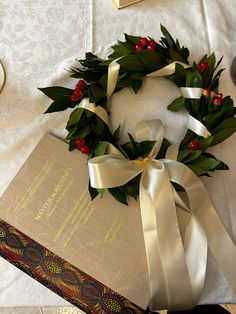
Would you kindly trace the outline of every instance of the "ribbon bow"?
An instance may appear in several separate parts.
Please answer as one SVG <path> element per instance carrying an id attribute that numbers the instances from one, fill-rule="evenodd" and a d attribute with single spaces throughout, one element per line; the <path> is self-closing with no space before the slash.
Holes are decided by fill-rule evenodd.
<path id="1" fill-rule="evenodd" d="M 112 145 L 108 154 L 90 159 L 88 163 L 91 185 L 95 188 L 110 188 L 122 185 L 141 173 L 140 186 L 140 205 L 150 283 L 151 298 L 150 307 L 152 311 L 165 308 L 175 310 L 191 308 L 198 303 L 204 284 L 207 259 L 207 246 L 208 244 L 229 283 L 234 292 L 236 292 L 236 278 L 233 263 L 225 262 L 225 254 L 229 260 L 236 260 L 236 248 L 220 220 L 213 206 L 201 181 L 187 166 L 172 159 L 156 160 L 156 156 L 161 146 L 164 135 L 164 129 L 160 119 L 138 123 L 136 130 L 136 141 L 155 140 L 156 142 L 152 150 L 146 158 L 137 160 L 128 160 L 117 150 Z M 182 233 L 182 222 L 178 221 L 176 209 L 183 208 L 191 217 L 183 235 Z M 189 201 L 189 209 L 182 201 L 170 182 L 175 182 L 183 187 L 187 193 Z M 167 153 L 168 158 L 176 149 L 173 145 Z M 223 242 L 223 246 L 218 245 Z"/>

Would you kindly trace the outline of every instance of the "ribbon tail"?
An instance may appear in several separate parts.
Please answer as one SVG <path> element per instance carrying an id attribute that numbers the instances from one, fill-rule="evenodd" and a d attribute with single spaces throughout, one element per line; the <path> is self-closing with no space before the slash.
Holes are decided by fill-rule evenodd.
<path id="1" fill-rule="evenodd" d="M 188 271 L 185 258 L 185 254 L 182 240 L 178 224 L 174 199 L 171 183 L 163 163 L 154 160 L 149 162 L 147 168 L 142 174 L 140 185 L 141 214 L 142 218 L 146 251 L 148 264 L 150 284 L 152 294 L 152 298 L 150 306 L 151 310 L 156 310 L 166 308 L 175 310 L 192 308 L 195 304 L 195 300 L 193 293 Z M 181 290 L 179 285 L 181 281 Z"/>
<path id="2" fill-rule="evenodd" d="M 167 160 L 162 162 L 164 162 L 169 174 L 171 181 L 175 182 L 184 187 L 188 195 L 191 210 L 196 216 L 201 223 L 205 230 L 209 247 L 214 256 L 219 267 L 222 271 L 230 286 L 236 296 L 236 277 L 235 266 L 232 261 L 236 261 L 236 247 L 220 219 L 214 207 L 209 198 L 206 190 L 199 178 L 185 165 L 175 161 Z"/>

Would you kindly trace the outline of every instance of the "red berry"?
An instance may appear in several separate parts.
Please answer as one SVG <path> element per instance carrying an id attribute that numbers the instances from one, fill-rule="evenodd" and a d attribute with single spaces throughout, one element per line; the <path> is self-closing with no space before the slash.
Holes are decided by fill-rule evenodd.
<path id="1" fill-rule="evenodd" d="M 198 150 L 200 147 L 200 143 L 198 141 L 194 140 L 193 140 L 189 142 L 188 146 L 189 150 Z"/>
<path id="2" fill-rule="evenodd" d="M 152 45 L 156 47 L 157 43 L 156 44 L 155 40 L 150 40 L 149 45 Z"/>
<path id="3" fill-rule="evenodd" d="M 206 97 L 210 97 L 211 95 L 211 90 L 208 88 L 204 88 L 203 91 L 203 95 Z"/>
<path id="4" fill-rule="evenodd" d="M 156 50 L 156 44 L 155 46 L 150 44 L 149 44 L 147 48 L 148 52 L 149 51 L 155 52 Z"/>
<path id="5" fill-rule="evenodd" d="M 76 89 L 74 92 L 75 96 L 76 94 L 78 98 L 81 99 L 82 99 L 84 95 L 83 96 L 83 92 L 79 89 Z"/>
<path id="6" fill-rule="evenodd" d="M 139 43 L 143 46 L 147 46 L 149 44 L 150 40 L 147 38 L 141 38 Z"/>
<path id="7" fill-rule="evenodd" d="M 220 96 L 215 96 L 213 99 L 213 104 L 216 106 L 220 106 L 222 102 L 222 97 Z"/>
<path id="8" fill-rule="evenodd" d="M 88 145 L 84 145 L 80 147 L 81 152 L 84 154 L 88 154 L 90 151 L 91 150 L 90 147 L 86 146 Z"/>
<path id="9" fill-rule="evenodd" d="M 87 84 L 84 80 L 79 80 L 75 86 L 75 89 L 83 90 L 83 89 L 87 88 L 88 85 Z"/>
<path id="10" fill-rule="evenodd" d="M 221 93 L 217 93 L 216 96 L 217 97 L 223 98 L 223 94 Z"/>
<path id="11" fill-rule="evenodd" d="M 81 98 L 78 97 L 78 94 L 77 96 L 74 92 L 71 96 L 71 100 L 73 101 L 77 101 Z"/>
<path id="12" fill-rule="evenodd" d="M 79 139 L 75 140 L 75 143 L 76 147 L 80 148 L 82 146 L 85 144 L 85 140 L 82 138 L 77 138 Z"/>
<path id="13" fill-rule="evenodd" d="M 135 47 L 136 52 L 138 53 L 142 51 L 143 49 L 143 45 L 140 43 L 138 43 Z"/>
<path id="14" fill-rule="evenodd" d="M 203 61 L 201 62 L 197 65 L 197 66 L 200 72 L 204 72 L 208 70 L 209 66 L 209 64 L 207 62 Z"/>

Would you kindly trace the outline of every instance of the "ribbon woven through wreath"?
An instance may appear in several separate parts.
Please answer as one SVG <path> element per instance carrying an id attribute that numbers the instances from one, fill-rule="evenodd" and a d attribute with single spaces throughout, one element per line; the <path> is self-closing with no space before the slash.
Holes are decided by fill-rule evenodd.
<path id="1" fill-rule="evenodd" d="M 236 247 L 228 234 L 208 196 L 207 192 L 199 178 L 185 165 L 176 161 L 178 150 L 178 144 L 171 145 L 166 154 L 166 159 L 156 160 L 155 157 L 160 149 L 164 134 L 164 129 L 160 120 L 141 122 L 136 127 L 136 141 L 149 140 L 157 141 L 147 158 L 132 161 L 125 158 L 114 146 L 110 144 L 108 154 L 90 159 L 88 163 L 91 185 L 96 188 L 109 188 L 123 185 L 137 175 L 141 173 L 140 188 L 140 205 L 149 275 L 151 296 L 150 307 L 152 311 L 165 308 L 175 310 L 191 308 L 197 304 L 202 293 L 205 278 L 207 257 L 207 247 L 208 245 L 219 267 L 225 276 L 232 290 L 236 296 L 236 274 L 234 268 L 234 262 L 236 258 Z M 113 94 L 119 73 L 119 66 L 115 59 L 109 67 L 107 93 L 108 99 Z M 79 106 L 96 113 L 109 127 L 107 113 L 102 107 L 91 104 L 86 97 Z M 187 126 L 197 134 L 206 138 L 211 135 L 206 128 L 197 120 L 190 115 Z M 191 216 L 184 235 L 180 232 L 182 228 L 182 221 L 177 219 L 176 210 L 183 210 Z M 187 193 L 190 207 L 186 206 L 170 183 L 175 182 L 183 187 Z M 149 75 L 160 76 L 170 75 L 175 69 L 175 62 Z M 188 98 L 200 98 L 202 91 L 184 87 L 182 92 Z"/>
<path id="2" fill-rule="evenodd" d="M 198 303 L 204 285 L 207 257 L 207 244 L 235 294 L 236 294 L 236 276 L 233 263 L 236 259 L 236 248 L 218 216 L 207 194 L 206 190 L 200 180 L 187 166 L 174 160 L 168 159 L 157 160 L 155 158 L 161 146 L 164 135 L 164 129 L 160 119 L 138 123 L 136 131 L 136 141 L 157 140 L 150 154 L 146 158 L 137 160 L 128 160 L 118 151 L 111 146 L 108 154 L 90 159 L 88 165 L 91 184 L 94 188 L 110 188 L 120 186 L 126 183 L 141 173 L 140 186 L 140 205 L 149 275 L 151 295 L 150 307 L 152 311 L 165 308 L 174 310 L 187 309 L 194 307 Z M 190 220 L 183 238 L 180 233 L 181 221 L 177 220 L 176 208 L 181 208 L 190 214 Z M 189 208 L 184 204 L 170 182 L 175 182 L 183 187 L 187 193 L 189 201 Z"/>
<path id="3" fill-rule="evenodd" d="M 109 100 L 115 90 L 119 74 L 120 65 L 117 61 L 123 57 L 113 60 L 110 64 L 108 68 L 107 92 L 107 96 L 108 100 Z M 205 138 L 211 136 L 210 132 L 207 129 L 200 121 L 189 115 L 186 127 L 196 133 L 196 134 Z M 148 74 L 147 77 L 154 78 L 168 76 L 174 74 L 175 70 L 176 64 L 181 64 L 184 68 L 188 68 L 190 66 L 181 62 L 175 61 L 164 67 L 160 69 Z M 180 90 L 181 93 L 184 98 L 195 99 L 201 99 L 203 88 L 187 87 L 181 87 Z"/>

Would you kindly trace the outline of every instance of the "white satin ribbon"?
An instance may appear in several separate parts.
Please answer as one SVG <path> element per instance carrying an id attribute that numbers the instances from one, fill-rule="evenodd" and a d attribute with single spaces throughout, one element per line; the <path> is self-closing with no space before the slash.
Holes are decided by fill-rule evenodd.
<path id="1" fill-rule="evenodd" d="M 147 77 L 155 78 L 156 77 L 161 77 L 171 75 L 175 73 L 175 70 L 176 64 L 180 64 L 181 65 L 185 68 L 191 67 L 190 66 L 186 64 L 181 62 L 176 61 L 162 68 L 147 75 Z"/>
<path id="2" fill-rule="evenodd" d="M 180 91 L 183 97 L 189 99 L 200 99 L 202 95 L 203 90 L 202 88 L 190 87 L 180 87 Z"/>
<path id="3" fill-rule="evenodd" d="M 0 59 L 0 95 L 5 85 L 6 81 L 6 73 L 3 65 L 1 61 Z"/>
<path id="4" fill-rule="evenodd" d="M 108 68 L 107 91 L 108 102 L 116 87 L 117 82 L 119 74 L 120 66 L 118 62 L 119 58 L 111 62 Z M 212 135 L 210 133 L 207 129 L 201 122 L 191 116 L 189 116 L 187 123 L 187 127 L 198 135 L 206 138 Z M 183 63 L 175 61 L 168 65 L 163 68 L 153 72 L 147 75 L 147 77 L 153 77 L 151 78 L 166 76 L 170 75 L 175 73 L 175 68 L 177 63 L 182 65 L 184 68 L 188 68 L 190 66 Z M 200 99 L 203 90 L 200 88 L 181 87 L 180 90 L 183 96 L 183 97 L 192 99 L 197 98 L 195 99 Z"/>
<path id="5" fill-rule="evenodd" d="M 107 88 L 107 98 L 109 99 L 112 95 L 116 87 L 117 82 L 119 74 L 120 66 L 120 65 L 117 61 L 121 58 L 117 58 L 110 63 L 108 67 L 108 71 Z"/>
<path id="6" fill-rule="evenodd" d="M 143 140 L 146 134 L 148 140 L 158 140 L 151 152 L 145 159 L 130 161 L 118 152 L 90 159 L 88 163 L 91 185 L 96 188 L 109 188 L 123 185 L 141 172 L 140 187 L 140 203 L 150 283 L 150 287 L 152 299 L 150 305 L 152 311 L 165 308 L 175 310 L 181 310 L 190 308 L 197 304 L 203 289 L 206 271 L 207 251 L 207 241 L 212 252 L 232 289 L 236 294 L 236 274 L 234 267 L 236 256 L 236 248 L 220 220 L 207 194 L 206 190 L 200 180 L 188 167 L 183 164 L 171 159 L 156 160 L 155 157 L 161 145 L 164 133 L 162 123 L 158 120 L 139 123 L 136 130 L 136 140 Z M 177 220 L 176 207 L 184 209 L 191 217 L 183 238 L 180 233 L 181 221 Z M 189 201 L 189 208 L 185 205 L 171 185 L 171 181 L 179 184 L 186 190 Z M 172 152 L 176 152 L 175 146 Z M 171 155 L 171 148 L 169 154 Z"/>
<path id="7" fill-rule="evenodd" d="M 105 109 L 99 105 L 97 106 L 96 107 L 95 103 L 91 103 L 89 102 L 89 98 L 83 98 L 78 107 L 86 109 L 94 113 L 100 118 L 108 125 L 109 125 L 109 120 L 108 115 Z"/>
<path id="8" fill-rule="evenodd" d="M 154 159 L 160 148 L 164 134 L 164 129 L 159 119 L 147 122 L 142 122 L 137 125 L 136 132 L 136 140 L 142 141 L 146 135 L 148 140 L 157 140 L 157 142 L 146 159 L 129 161 L 118 152 L 90 159 L 88 163 L 91 185 L 97 188 L 109 188 L 123 185 L 136 176 L 141 173 L 140 188 L 140 196 L 141 212 L 147 257 L 152 298 L 150 305 L 151 309 L 155 310 L 163 308 L 176 309 L 191 308 L 196 304 L 200 296 L 204 282 L 205 275 L 204 268 L 198 269 L 198 265 L 206 265 L 206 250 L 207 244 L 206 240 L 197 259 L 190 252 L 194 252 L 202 246 L 203 238 L 205 239 L 205 234 L 196 218 L 191 214 L 191 224 L 188 230 L 188 235 L 183 243 L 178 225 L 175 204 L 175 195 L 164 162 Z M 195 233 L 200 233 L 197 238 L 193 237 Z M 187 267 L 191 267 L 194 271 L 189 271 Z M 188 252 L 185 254 L 184 246 Z M 172 151 L 177 151 L 175 147 Z M 182 289 L 179 286 L 180 281 Z M 186 256 L 188 257 L 186 264 Z"/>
<path id="9" fill-rule="evenodd" d="M 206 138 L 210 137 L 211 135 L 211 134 L 207 129 L 201 122 L 190 115 L 188 117 L 187 124 L 187 128 L 191 130 L 198 135 L 203 137 Z"/>

